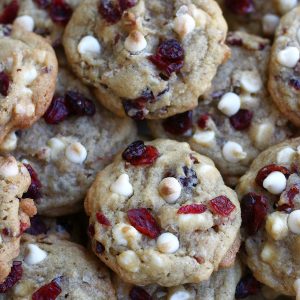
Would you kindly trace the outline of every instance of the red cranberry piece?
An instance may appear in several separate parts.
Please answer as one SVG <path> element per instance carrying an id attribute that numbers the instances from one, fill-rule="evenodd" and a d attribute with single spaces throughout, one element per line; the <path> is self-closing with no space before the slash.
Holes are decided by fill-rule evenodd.
<path id="1" fill-rule="evenodd" d="M 197 122 L 199 128 L 204 129 L 208 128 L 207 127 L 207 125 L 209 118 L 209 114 L 203 114 L 202 116 L 201 114 Z"/>
<path id="2" fill-rule="evenodd" d="M 130 224 L 143 234 L 153 239 L 158 237 L 159 233 L 160 234 L 161 230 L 158 224 L 154 218 L 148 210 L 149 209 L 143 208 L 140 208 L 136 209 L 132 209 L 127 212 L 127 214 Z"/>
<path id="3" fill-rule="evenodd" d="M 192 111 L 188 111 L 183 113 L 175 115 L 164 120 L 162 124 L 164 128 L 164 130 L 168 132 L 169 133 L 176 135 L 182 135 L 192 128 L 192 118 L 193 114 Z"/>
<path id="4" fill-rule="evenodd" d="M 299 186 L 295 185 L 292 185 L 287 191 L 286 190 L 282 196 L 283 197 L 286 199 L 286 203 L 277 207 L 277 210 L 282 211 L 290 212 L 293 207 L 294 209 L 294 198 L 300 193 Z"/>
<path id="5" fill-rule="evenodd" d="M 95 229 L 93 224 L 90 224 L 88 227 L 88 233 L 90 237 L 93 237 L 95 234 Z"/>
<path id="6" fill-rule="evenodd" d="M 108 221 L 107 217 L 102 214 L 103 213 L 97 212 L 96 215 L 97 221 L 101 224 L 107 226 L 111 226 L 111 224 L 109 220 Z"/>
<path id="7" fill-rule="evenodd" d="M 225 0 L 225 5 L 232 13 L 240 15 L 246 15 L 251 13 L 254 12 L 255 8 L 253 1 L 254 0 Z"/>
<path id="8" fill-rule="evenodd" d="M 217 214 L 225 217 L 229 216 L 231 212 L 235 209 L 235 205 L 230 201 L 230 199 L 225 196 L 219 196 L 209 201 L 211 209 Z"/>
<path id="9" fill-rule="evenodd" d="M 132 300 L 152 300 L 152 298 L 148 293 L 148 292 L 143 289 L 143 288 L 135 286 L 130 290 L 129 297 Z"/>
<path id="10" fill-rule="evenodd" d="M 182 206 L 177 212 L 177 214 L 199 214 L 204 213 L 207 209 L 207 207 L 205 205 L 201 204 L 194 204 L 190 205 Z"/>
<path id="11" fill-rule="evenodd" d="M 57 124 L 66 119 L 69 114 L 68 107 L 67 109 L 65 98 L 63 97 L 54 97 L 52 101 L 52 102 L 44 115 L 44 120 L 45 118 L 46 123 L 54 125 L 55 124 Z"/>
<path id="12" fill-rule="evenodd" d="M 249 128 L 250 127 L 253 116 L 253 113 L 250 111 L 246 109 L 240 109 L 236 114 L 230 117 L 230 122 L 233 128 L 240 131 L 240 130 L 244 130 Z"/>
<path id="13" fill-rule="evenodd" d="M 240 47 L 243 46 L 243 40 L 241 38 L 237 37 L 232 33 L 228 33 L 227 40 L 226 38 L 226 43 L 231 46 L 236 46 Z"/>
<path id="14" fill-rule="evenodd" d="M 265 220 L 267 214 L 268 206 L 268 199 L 264 196 L 253 193 L 249 193 L 244 195 L 241 201 L 242 226 L 246 228 L 248 234 L 251 235 L 255 234 L 259 230 L 263 224 Z"/>
<path id="15" fill-rule="evenodd" d="M 102 254 L 105 250 L 105 248 L 102 243 L 101 243 L 97 241 L 96 244 L 96 250 L 97 254 Z"/>
<path id="16" fill-rule="evenodd" d="M 6 236 L 9 236 L 10 234 L 10 230 L 7 228 L 3 228 L 2 230 L 2 234 Z"/>
<path id="17" fill-rule="evenodd" d="M 13 0 L 7 5 L 6 5 L 0 15 L 0 24 L 9 24 L 13 23 L 18 14 L 19 8 L 19 4 L 17 0 Z"/>
<path id="18" fill-rule="evenodd" d="M 8 75 L 4 72 L 2 72 L 4 71 L 0 72 L 0 94 L 1 94 L 6 97 L 8 94 L 8 93 L 10 82 Z"/>
<path id="19" fill-rule="evenodd" d="M 116 23 L 121 19 L 122 13 L 119 7 L 113 4 L 111 0 L 100 0 L 99 7 L 98 5 L 98 10 L 101 15 L 107 22 L 112 24 Z"/>
<path id="20" fill-rule="evenodd" d="M 38 6 L 40 8 L 47 8 L 51 5 L 52 1 L 53 0 L 34 0 L 34 1 Z"/>
<path id="21" fill-rule="evenodd" d="M 31 226 L 26 230 L 26 233 L 33 235 L 46 234 L 48 230 L 48 229 L 42 218 L 39 216 L 37 215 L 30 219 Z"/>
<path id="22" fill-rule="evenodd" d="M 23 234 L 30 226 L 30 224 L 28 223 L 20 222 L 20 232 L 19 236 Z"/>
<path id="23" fill-rule="evenodd" d="M 122 154 L 123 159 L 133 165 L 150 165 L 154 163 L 154 162 L 157 158 L 159 154 L 157 149 L 155 147 L 151 146 L 150 145 L 146 146 L 143 141 L 136 141 L 131 144 L 126 148 Z"/>
<path id="24" fill-rule="evenodd" d="M 92 116 L 94 115 L 96 111 L 95 104 L 90 100 L 86 98 L 81 94 L 77 92 L 72 91 L 68 91 L 65 96 L 65 102 L 67 107 L 71 113 L 75 115 L 79 115 L 84 116 L 82 115 Z"/>
<path id="25" fill-rule="evenodd" d="M 295 78 L 291 78 L 289 81 L 289 85 L 295 89 L 295 90 L 300 91 L 300 80 L 299 80 Z"/>
<path id="26" fill-rule="evenodd" d="M 137 0 L 119 0 L 119 4 L 121 11 L 125 11 L 125 10 L 135 6 L 137 4 Z"/>
<path id="27" fill-rule="evenodd" d="M 186 166 L 184 166 L 183 169 L 185 176 L 186 177 L 180 177 L 179 180 L 183 186 L 183 187 L 191 189 L 191 188 L 195 187 L 198 183 L 198 178 L 196 173 L 193 169 L 189 168 Z"/>
<path id="28" fill-rule="evenodd" d="M 252 295 L 256 295 L 259 291 L 261 286 L 260 282 L 259 282 L 250 274 L 245 276 L 239 281 L 239 282 L 236 287 L 235 296 L 236 299 L 242 299 Z"/>
<path id="29" fill-rule="evenodd" d="M 50 7 L 49 14 L 51 18 L 54 23 L 58 23 L 64 25 L 66 25 L 70 19 L 72 15 L 73 11 L 71 7 L 63 0 L 52 0 L 52 3 Z"/>
<path id="30" fill-rule="evenodd" d="M 22 262 L 20 261 L 14 261 L 10 272 L 9 274 L 3 283 L 0 284 L 0 293 L 5 293 L 17 283 L 21 278 L 23 273 Z"/>
<path id="31" fill-rule="evenodd" d="M 184 50 L 181 45 L 178 41 L 174 39 L 170 39 L 170 40 L 163 41 L 158 47 L 156 54 L 149 57 L 150 61 L 169 76 L 174 72 L 177 72 L 183 67 L 184 63 Z"/>
<path id="32" fill-rule="evenodd" d="M 57 283 L 55 279 L 48 284 L 45 285 L 40 288 L 35 292 L 34 292 L 32 296 L 32 300 L 54 300 L 61 294 L 62 290 L 58 283 Z"/>
<path id="33" fill-rule="evenodd" d="M 271 164 L 269 165 L 268 165 L 259 170 L 259 172 L 258 172 L 255 180 L 257 184 L 261 187 L 263 187 L 263 182 L 267 176 L 273 172 L 278 171 L 282 173 L 288 178 L 290 174 L 290 171 L 286 168 L 282 166 L 279 166 L 275 164 Z"/>
<path id="34" fill-rule="evenodd" d="M 35 170 L 34 170 L 30 164 L 24 164 L 24 165 L 27 169 L 31 177 L 31 183 L 29 187 L 27 192 L 22 195 L 26 198 L 30 198 L 35 200 L 41 198 L 41 191 L 42 185 Z"/>

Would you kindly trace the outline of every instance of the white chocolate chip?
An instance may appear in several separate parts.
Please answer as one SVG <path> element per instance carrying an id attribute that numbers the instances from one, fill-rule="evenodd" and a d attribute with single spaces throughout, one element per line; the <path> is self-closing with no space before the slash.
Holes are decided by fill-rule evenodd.
<path id="1" fill-rule="evenodd" d="M 276 260 L 276 252 L 274 248 L 269 244 L 265 244 L 262 250 L 260 255 L 262 260 L 265 262 L 270 262 L 274 261 L 275 258 Z"/>
<path id="2" fill-rule="evenodd" d="M 197 214 L 179 214 L 178 219 L 178 224 L 180 231 L 189 232 L 193 232 L 197 230 L 205 231 L 212 227 L 214 224 L 213 217 L 211 213 L 209 212 L 203 212 L 205 213 Z"/>
<path id="3" fill-rule="evenodd" d="M 160 235 L 157 240 L 157 247 L 161 253 L 172 253 L 176 252 L 179 248 L 179 241 L 177 237 L 173 234 L 167 232 Z"/>
<path id="4" fill-rule="evenodd" d="M 244 71 L 241 73 L 241 77 L 240 80 L 241 86 L 246 92 L 251 93 L 256 93 L 260 91 L 263 85 L 261 78 L 258 72 L 252 71 Z"/>
<path id="5" fill-rule="evenodd" d="M 187 14 L 183 14 L 185 15 L 180 15 L 175 18 L 174 22 L 174 26 L 173 28 L 176 33 L 182 38 L 193 31 L 195 29 L 196 25 L 194 18 L 191 15 Z"/>
<path id="6" fill-rule="evenodd" d="M 300 53 L 298 48 L 296 47 L 290 46 L 280 51 L 277 55 L 277 59 L 280 64 L 285 67 L 292 68 L 294 68 L 297 64 L 299 60 L 300 56 Z"/>
<path id="7" fill-rule="evenodd" d="M 247 153 L 245 152 L 244 151 L 241 145 L 235 142 L 229 141 L 223 146 L 222 152 L 223 156 L 224 157 L 226 161 L 234 163 L 236 163 L 246 158 L 247 157 Z"/>
<path id="8" fill-rule="evenodd" d="M 256 147 L 262 150 L 268 146 L 269 146 L 271 140 L 273 136 L 275 131 L 275 126 L 271 123 L 263 123 L 261 124 L 255 124 L 251 125 L 250 130 L 250 136 L 254 143 Z"/>
<path id="9" fill-rule="evenodd" d="M 129 197 L 133 194 L 133 188 L 130 182 L 129 177 L 128 175 L 124 173 L 125 174 L 121 174 L 115 182 L 110 186 L 110 190 L 113 192 L 122 196 Z"/>
<path id="10" fill-rule="evenodd" d="M 138 272 L 140 268 L 140 265 L 141 263 L 139 258 L 135 252 L 131 250 L 127 250 L 118 255 L 117 257 L 117 261 L 120 266 L 126 270 L 130 272 Z"/>
<path id="11" fill-rule="evenodd" d="M 52 159 L 56 159 L 57 158 L 59 153 L 64 150 L 66 146 L 64 142 L 59 138 L 54 137 L 54 138 L 49 139 L 47 143 L 49 147 L 51 150 L 51 157 Z"/>
<path id="12" fill-rule="evenodd" d="M 29 103 L 31 104 L 27 104 L 25 108 L 26 112 L 26 116 L 33 116 L 35 112 L 35 107 L 33 103 Z"/>
<path id="13" fill-rule="evenodd" d="M 189 4 L 188 7 L 190 15 L 192 16 L 196 23 L 196 27 L 199 28 L 205 28 L 209 17 L 203 10 L 198 8 L 193 4 Z"/>
<path id="14" fill-rule="evenodd" d="M 78 45 L 78 52 L 81 54 L 97 55 L 101 53 L 101 46 L 99 42 L 95 37 L 91 36 L 86 36 L 82 38 Z"/>
<path id="15" fill-rule="evenodd" d="M 10 177 L 11 177 L 15 176 L 19 174 L 19 170 L 17 162 L 12 156 L 10 156 L 0 164 L 0 176 L 5 178 Z"/>
<path id="16" fill-rule="evenodd" d="M 278 4 L 278 9 L 281 15 L 285 14 L 291 10 L 295 7 L 297 6 L 298 1 L 296 0 L 277 0 Z"/>
<path id="17" fill-rule="evenodd" d="M 280 19 L 277 15 L 271 14 L 267 14 L 263 17 L 262 21 L 262 25 L 264 34 L 269 36 L 274 35 L 275 32 L 278 25 L 279 25 Z"/>
<path id="18" fill-rule="evenodd" d="M 296 293 L 296 300 L 300 300 L 300 278 L 299 278 L 295 280 L 293 286 L 294 289 Z"/>
<path id="19" fill-rule="evenodd" d="M 35 24 L 34 20 L 31 16 L 25 15 L 23 16 L 17 17 L 14 22 L 14 24 L 16 24 L 21 27 L 25 30 L 31 32 L 33 31 Z"/>
<path id="20" fill-rule="evenodd" d="M 119 223 L 115 225 L 112 230 L 112 234 L 114 239 L 118 245 L 127 246 L 129 243 L 129 245 L 138 240 L 141 238 L 141 234 L 132 226 L 124 223 Z"/>
<path id="21" fill-rule="evenodd" d="M 24 258 L 25 263 L 29 265 L 33 265 L 37 264 L 41 262 L 47 257 L 47 253 L 36 245 L 34 244 L 28 244 L 26 248 L 26 254 Z"/>
<path id="22" fill-rule="evenodd" d="M 197 130 L 195 134 L 193 135 L 192 139 L 198 144 L 204 147 L 210 147 L 214 145 L 215 143 L 215 132 L 210 130 L 205 131 Z"/>
<path id="23" fill-rule="evenodd" d="M 15 133 L 16 132 L 12 132 L 6 136 L 3 142 L 0 146 L 0 150 L 7 152 L 9 152 L 15 150 L 17 146 L 18 137 L 17 136 Z"/>
<path id="24" fill-rule="evenodd" d="M 288 226 L 287 222 L 288 216 L 286 213 L 280 212 L 274 212 L 267 217 L 266 224 L 266 230 L 269 235 L 275 240 L 280 240 L 284 238 L 288 235 Z"/>
<path id="25" fill-rule="evenodd" d="M 68 160 L 71 162 L 79 164 L 83 163 L 87 157 L 87 151 L 85 147 L 80 143 L 79 142 L 75 142 L 66 147 L 65 152 L 65 154 Z"/>
<path id="26" fill-rule="evenodd" d="M 286 164 L 291 163 L 291 162 L 296 151 L 290 147 L 285 147 L 277 153 L 277 163 L 280 164 Z"/>
<path id="27" fill-rule="evenodd" d="M 288 219 L 288 227 L 290 231 L 296 234 L 300 234 L 300 210 L 295 210 L 289 214 Z"/>
<path id="28" fill-rule="evenodd" d="M 189 300 L 194 299 L 193 295 L 182 286 L 177 287 L 171 288 L 170 289 L 168 295 L 167 300 Z"/>
<path id="29" fill-rule="evenodd" d="M 175 203 L 178 198 L 180 197 L 181 193 L 181 189 L 182 189 L 181 185 L 177 179 L 173 177 L 166 177 L 168 178 L 164 178 L 160 183 L 158 189 L 160 194 L 165 201 L 169 203 Z"/>
<path id="30" fill-rule="evenodd" d="M 132 53 L 135 53 L 140 52 L 146 48 L 147 46 L 147 42 L 145 38 L 141 32 L 136 30 L 132 31 L 131 31 L 129 35 L 126 39 L 124 45 L 126 49 L 127 50 Z"/>
<path id="31" fill-rule="evenodd" d="M 38 76 L 38 73 L 35 67 L 33 66 L 29 66 L 25 68 L 19 73 L 19 75 L 24 82 L 25 86 L 27 86 L 31 84 Z"/>
<path id="32" fill-rule="evenodd" d="M 277 195 L 281 194 L 285 189 L 286 188 L 287 180 L 284 174 L 278 171 L 275 171 L 271 173 L 264 179 L 263 183 L 263 187 L 267 190 L 272 194 Z"/>
<path id="33" fill-rule="evenodd" d="M 227 92 L 229 93 L 224 94 L 221 99 L 218 105 L 218 108 L 221 112 L 229 117 L 235 114 L 239 111 L 241 105 L 241 101 L 239 96 L 236 94 L 231 92 Z"/>
<path id="34" fill-rule="evenodd" d="M 185 5 L 183 5 L 177 10 L 176 15 L 177 16 L 179 16 L 187 14 L 189 11 L 188 7 Z"/>

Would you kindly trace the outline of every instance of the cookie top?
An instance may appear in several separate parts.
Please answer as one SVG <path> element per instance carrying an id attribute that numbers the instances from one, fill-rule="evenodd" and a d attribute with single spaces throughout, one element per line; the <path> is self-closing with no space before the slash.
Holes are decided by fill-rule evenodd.
<path id="1" fill-rule="evenodd" d="M 13 153 L 19 158 L 25 160 L 26 164 L 30 165 L 37 178 L 37 187 L 31 195 L 36 202 L 39 214 L 50 216 L 59 216 L 76 212 L 82 208 L 82 201 L 97 172 L 112 161 L 113 156 L 126 144 L 135 139 L 136 131 L 135 125 L 130 119 L 118 118 L 93 101 L 93 96 L 87 88 L 66 69 L 60 67 L 55 95 L 51 104 L 44 117 L 32 127 L 19 133 L 17 149 Z"/>
<path id="2" fill-rule="evenodd" d="M 123 116 L 127 115 L 136 119 L 148 118 L 152 119 L 163 118 L 188 110 L 196 106 L 198 97 L 209 87 L 218 67 L 229 55 L 227 47 L 224 43 L 227 31 L 227 26 L 218 5 L 212 0 L 181 0 L 163 1 L 159 0 L 147 1 L 141 0 L 123 1 L 89 0 L 81 4 L 74 13 L 65 31 L 63 42 L 70 65 L 78 76 L 86 82 L 93 85 L 97 90 L 96 94 L 101 103 L 116 114 Z"/>
<path id="3" fill-rule="evenodd" d="M 210 159 L 191 150 L 188 144 L 169 140 L 157 140 L 145 144 L 141 141 L 134 142 L 121 154 L 117 156 L 114 162 L 99 173 L 89 191 L 85 201 L 85 209 L 90 218 L 90 230 L 94 252 L 125 281 L 138 285 L 143 285 L 156 283 L 165 286 L 173 286 L 186 283 L 196 283 L 208 279 L 213 271 L 217 269 L 233 245 L 238 234 L 241 221 L 239 203 L 234 192 L 224 185 L 222 177 Z"/>
<path id="4" fill-rule="evenodd" d="M 295 296 L 300 294 L 300 289 L 299 285 L 300 279 L 299 262 L 298 258 L 300 239 L 299 241 L 300 190 L 299 163 L 300 157 L 299 152 L 300 138 L 296 138 L 274 146 L 261 153 L 254 161 L 249 170 L 240 180 L 237 190 L 241 202 L 244 237 L 246 241 L 245 246 L 247 257 L 247 263 L 256 278 L 268 286 L 284 294 Z"/>
<path id="5" fill-rule="evenodd" d="M 2 291 L 3 286 L 2 284 L 10 272 L 12 264 L 12 260 L 18 256 L 19 250 L 20 237 L 25 230 L 30 226 L 30 222 L 29 217 L 31 217 L 37 212 L 32 199 L 26 198 L 26 193 L 23 200 L 22 198 L 23 194 L 27 191 L 30 184 L 30 176 L 26 168 L 21 163 L 17 162 L 15 158 L 11 156 L 4 157 L 0 156 L 0 233 L 0 291 Z"/>
<path id="6" fill-rule="evenodd" d="M 57 60 L 54 52 L 50 45 L 44 39 L 33 33 L 24 31 L 18 27 L 0 26 L 0 125 L 0 144 L 4 140 L 7 134 L 14 130 L 26 128 L 30 126 L 43 115 L 51 101 L 53 95 L 57 73 Z"/>
<path id="7" fill-rule="evenodd" d="M 300 66 L 299 62 L 300 54 L 300 7 L 294 9 L 283 17 L 277 30 L 272 50 L 271 56 L 269 78 L 269 89 L 274 101 L 285 116 L 292 121 L 295 125 L 300 126 L 300 115 L 299 111 L 300 99 Z"/>
<path id="8" fill-rule="evenodd" d="M 230 32 L 227 41 L 232 53 L 231 58 L 223 65 L 219 69 L 213 81 L 212 88 L 200 100 L 195 110 L 174 116 L 160 122 L 148 121 L 154 137 L 168 137 L 187 141 L 195 151 L 208 156 L 214 161 L 227 183 L 234 183 L 238 177 L 245 173 L 251 162 L 262 150 L 287 138 L 290 134 L 286 120 L 274 106 L 266 87 L 270 48 L 269 40 L 241 32 Z"/>
<path id="9" fill-rule="evenodd" d="M 113 281 L 116 288 L 117 296 L 117 300 L 143 299 L 164 300 L 178 300 L 182 299 L 195 300 L 199 300 L 203 299 L 208 300 L 231 300 L 235 298 L 235 293 L 236 287 L 241 277 L 242 271 L 240 263 L 237 261 L 234 266 L 228 269 L 223 269 L 213 273 L 209 280 L 196 284 L 189 284 L 168 288 L 164 288 L 157 285 L 152 285 L 144 287 L 139 287 L 124 283 L 119 277 L 115 276 Z M 140 298 L 136 297 L 140 295 Z"/>
<path id="10" fill-rule="evenodd" d="M 24 236 L 20 254 L 17 260 L 22 263 L 23 274 L 19 281 L 6 294 L 7 299 L 49 299 L 50 295 L 55 299 L 80 299 L 84 300 L 89 299 L 109 299 L 116 300 L 115 292 L 111 284 L 109 272 L 92 254 L 88 253 L 86 249 L 79 245 L 71 242 L 58 239 L 53 236 L 41 238 L 35 238 L 31 236 Z"/>

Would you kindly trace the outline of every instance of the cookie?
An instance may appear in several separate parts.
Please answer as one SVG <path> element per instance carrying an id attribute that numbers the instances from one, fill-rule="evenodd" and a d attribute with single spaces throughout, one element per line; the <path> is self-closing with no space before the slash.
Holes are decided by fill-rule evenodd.
<path id="1" fill-rule="evenodd" d="M 129 145 L 122 154 L 118 155 L 112 164 L 99 173 L 90 189 L 85 200 L 86 213 L 90 216 L 90 225 L 89 230 L 92 240 L 92 247 L 97 256 L 114 271 L 126 282 L 138 285 L 157 284 L 164 286 L 174 286 L 187 283 L 196 283 L 208 279 L 213 271 L 217 269 L 232 247 L 239 233 L 240 221 L 240 208 L 235 193 L 230 188 L 226 187 L 220 174 L 210 159 L 191 150 L 188 144 L 169 140 L 157 140 L 146 143 L 137 141 Z"/>
<path id="2" fill-rule="evenodd" d="M 28 199 L 26 193 L 30 184 L 30 176 L 26 168 L 21 163 L 17 162 L 15 158 L 11 156 L 4 157 L 0 156 L 0 233 L 0 292 L 2 292 L 2 284 L 10 272 L 13 259 L 17 257 L 19 253 L 20 236 L 30 225 L 29 217 L 31 217 L 36 213 L 36 209 L 32 199 Z"/>
<path id="3" fill-rule="evenodd" d="M 39 214 L 47 216 L 59 216 L 77 212 L 82 208 L 82 201 L 97 172 L 102 169 L 111 162 L 113 157 L 124 145 L 135 139 L 136 131 L 135 125 L 130 119 L 118 118 L 93 101 L 93 96 L 87 88 L 66 69 L 60 67 L 55 95 L 51 104 L 44 117 L 32 127 L 19 133 L 17 140 L 17 147 L 14 153 L 18 158 L 23 160 L 26 164 L 30 165 L 37 178 L 36 188 L 32 193 L 32 197 L 36 202 Z"/>
<path id="4" fill-rule="evenodd" d="M 63 41 L 68 60 L 74 72 L 83 80 L 96 88 L 96 96 L 104 106 L 119 116 L 127 116 L 137 119 L 153 119 L 164 118 L 190 109 L 196 106 L 198 97 L 209 87 L 218 67 L 229 55 L 228 49 L 224 42 L 227 31 L 227 26 L 218 5 L 212 0 L 181 0 L 163 1 L 159 0 L 147 1 L 142 0 L 126 1 L 108 1 L 88 0 L 81 4 L 76 10 L 66 28 Z"/>
<path id="5" fill-rule="evenodd" d="M 270 65 L 269 82 L 269 89 L 274 101 L 284 115 L 296 125 L 300 127 L 300 114 L 299 110 L 300 100 L 300 71 L 299 67 L 300 49 L 300 24 L 299 20 L 300 12 L 300 7 L 294 9 L 283 17 L 277 30 L 272 50 Z"/>
<path id="6" fill-rule="evenodd" d="M 109 272 L 94 256 L 81 246 L 71 242 L 58 239 L 54 237 L 35 238 L 31 236 L 24 236 L 21 249 L 21 253 L 17 259 L 21 264 L 23 271 L 22 277 L 16 283 L 6 294 L 6 299 L 10 300 L 27 299 L 76 299 L 80 300 L 95 299 L 109 299 L 116 300 L 115 292 L 111 284 Z"/>
<path id="7" fill-rule="evenodd" d="M 195 151 L 206 155 L 212 159 L 228 184 L 235 184 L 238 178 L 246 172 L 252 160 L 264 149 L 285 139 L 291 134 L 287 125 L 287 121 L 274 106 L 266 87 L 268 66 L 270 54 L 270 45 L 269 40 L 241 32 L 230 32 L 227 41 L 232 53 L 231 58 L 223 65 L 219 69 L 212 85 L 212 89 L 201 98 L 196 109 L 179 115 L 168 118 L 159 122 L 149 121 L 150 128 L 155 137 L 165 137 L 187 141 Z"/>
<path id="8" fill-rule="evenodd" d="M 298 167 L 300 158 L 299 153 L 300 138 L 296 138 L 271 147 L 259 155 L 254 161 L 249 170 L 240 180 L 237 190 L 241 202 L 243 235 L 245 240 L 246 260 L 249 267 L 258 280 L 282 294 L 299 297 L 300 293 L 299 282 L 300 282 L 299 261 L 298 257 L 300 241 L 299 236 L 300 180 Z"/>
<path id="9" fill-rule="evenodd" d="M 0 145 L 8 134 L 15 130 L 29 127 L 43 115 L 51 101 L 53 95 L 57 73 L 57 60 L 54 52 L 50 45 L 42 38 L 35 34 L 24 31 L 18 27 L 0 26 Z"/>

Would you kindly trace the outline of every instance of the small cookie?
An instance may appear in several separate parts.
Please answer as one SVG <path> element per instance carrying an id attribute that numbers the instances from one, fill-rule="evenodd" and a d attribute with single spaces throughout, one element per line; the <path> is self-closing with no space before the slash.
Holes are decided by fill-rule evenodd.
<path id="1" fill-rule="evenodd" d="M 82 207 L 82 201 L 97 172 L 111 162 L 113 157 L 124 145 L 136 138 L 136 127 L 132 120 L 123 118 L 118 118 L 93 101 L 93 96 L 87 88 L 66 69 L 60 68 L 57 82 L 56 93 L 50 106 L 43 118 L 32 127 L 20 133 L 17 149 L 13 152 L 19 159 L 23 159 L 33 170 L 37 177 L 36 184 L 37 188 L 31 195 L 36 201 L 39 214 L 49 216 L 58 216 L 78 212 Z"/>
<path id="2" fill-rule="evenodd" d="M 300 8 L 297 7 L 283 17 L 277 30 L 272 50 L 271 56 L 269 78 L 269 89 L 274 101 L 285 116 L 295 124 L 295 125 L 300 126 L 300 112 L 299 108 L 300 104 L 300 65 L 299 61 L 300 57 Z"/>
<path id="3" fill-rule="evenodd" d="M 270 51 L 269 40 L 240 32 L 233 32 L 228 35 L 227 42 L 231 49 L 232 56 L 225 64 L 220 67 L 212 85 L 212 89 L 200 99 L 198 106 L 195 110 L 178 115 L 159 122 L 149 121 L 150 128 L 155 137 L 165 137 L 187 141 L 194 150 L 210 157 L 216 164 L 228 184 L 235 184 L 238 177 L 246 172 L 252 160 L 263 150 L 272 145 L 282 141 L 291 135 L 286 120 L 275 107 L 266 88 L 267 73 Z"/>
<path id="4" fill-rule="evenodd" d="M 300 156 L 299 152 L 300 138 L 296 138 L 274 146 L 261 153 L 254 161 L 249 170 L 240 180 L 237 190 L 241 202 L 244 238 L 245 238 L 246 261 L 253 274 L 258 280 L 277 291 L 287 295 L 300 297 L 300 274 L 299 261 L 300 241 L 299 237 L 300 231 L 299 221 L 300 217 L 300 183 L 299 168 Z"/>
<path id="5" fill-rule="evenodd" d="M 22 277 L 18 281 L 6 294 L 6 299 L 10 300 L 33 299 L 67 299 L 90 300 L 95 299 L 104 300 L 109 299 L 116 300 L 115 293 L 110 280 L 110 276 L 108 271 L 92 254 L 88 253 L 86 249 L 79 245 L 71 242 L 58 239 L 53 236 L 49 237 L 37 238 L 25 235 L 21 247 L 21 252 L 17 260 L 22 263 L 21 267 L 23 271 Z"/>
<path id="6" fill-rule="evenodd" d="M 164 1 L 158 0 L 146 1 L 142 0 L 120 1 L 94 0 L 89 0 L 82 3 L 75 11 L 65 31 L 63 42 L 69 63 L 76 74 L 83 80 L 96 88 L 96 95 L 102 104 L 119 116 L 127 115 L 135 119 L 153 119 L 164 118 L 190 109 L 196 106 L 198 97 L 204 93 L 210 85 L 217 68 L 229 55 L 227 47 L 224 43 L 227 31 L 227 26 L 218 5 L 212 0 L 180 0 Z"/>
<path id="7" fill-rule="evenodd" d="M 26 168 L 21 163 L 17 162 L 15 158 L 11 156 L 5 157 L 0 156 L 0 292 L 2 292 L 2 284 L 10 272 L 12 264 L 12 260 L 18 256 L 19 250 L 20 237 L 25 230 L 30 226 L 30 222 L 29 218 L 36 214 L 36 209 L 32 199 L 26 198 L 26 194 L 24 195 L 24 199 L 22 199 L 23 194 L 27 191 L 30 184 L 30 176 Z"/>
<path id="8" fill-rule="evenodd" d="M 18 27 L 0 26 L 0 143 L 4 141 L 5 137 L 12 131 L 29 127 L 43 115 L 51 101 L 53 95 L 57 73 L 57 60 L 54 52 L 50 45 L 44 39 L 33 33 L 24 31 Z"/>
<path id="9" fill-rule="evenodd" d="M 240 208 L 235 193 L 229 188 L 224 185 L 222 177 L 210 159 L 191 150 L 188 144 L 169 140 L 157 140 L 145 144 L 141 141 L 137 141 L 129 145 L 121 155 L 117 156 L 114 162 L 99 173 L 88 193 L 85 202 L 85 209 L 90 218 L 90 224 L 89 231 L 92 238 L 93 249 L 100 259 L 116 272 L 123 280 L 137 285 L 158 284 L 165 286 L 174 286 L 187 283 L 196 283 L 208 279 L 213 271 L 217 270 L 223 259 L 227 255 L 239 233 L 240 221 Z"/>

